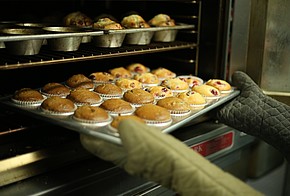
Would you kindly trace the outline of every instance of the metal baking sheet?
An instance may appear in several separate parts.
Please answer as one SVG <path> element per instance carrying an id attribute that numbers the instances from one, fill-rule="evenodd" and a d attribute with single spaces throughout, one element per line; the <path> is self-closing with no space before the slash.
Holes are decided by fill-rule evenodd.
<path id="1" fill-rule="evenodd" d="M 118 135 L 112 133 L 109 128 L 109 125 L 101 126 L 88 125 L 79 122 L 73 119 L 71 115 L 69 116 L 62 116 L 48 115 L 39 108 L 39 106 L 29 107 L 22 106 L 11 101 L 11 96 L 9 96 L 0 98 L 0 104 L 4 106 L 23 113 L 23 114 L 27 115 L 52 123 L 83 134 L 86 134 L 98 138 L 103 139 L 116 144 L 123 144 L 118 136 Z M 217 100 L 206 105 L 203 109 L 197 110 L 192 110 L 190 114 L 182 117 L 172 117 L 173 122 L 165 127 L 159 127 L 163 133 L 169 133 L 185 125 L 196 118 L 208 112 L 226 102 L 234 98 L 239 95 L 240 91 L 235 89 L 231 93 L 222 96 Z"/>

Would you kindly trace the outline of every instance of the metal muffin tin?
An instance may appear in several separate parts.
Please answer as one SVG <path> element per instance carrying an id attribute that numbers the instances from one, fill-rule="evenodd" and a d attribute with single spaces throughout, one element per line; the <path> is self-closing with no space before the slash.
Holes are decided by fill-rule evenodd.
<path id="1" fill-rule="evenodd" d="M 54 115 L 49 115 L 42 111 L 39 106 L 30 107 L 17 104 L 11 100 L 11 96 L 9 96 L 0 98 L 0 104 L 6 107 L 13 109 L 18 112 L 22 112 L 23 114 L 28 115 L 66 128 L 81 133 L 79 134 L 84 134 L 92 136 L 98 138 L 103 139 L 116 144 L 122 144 L 121 140 L 118 135 L 112 132 L 109 125 L 102 126 L 94 125 L 88 125 L 77 121 L 72 118 L 72 115 L 64 117 L 62 116 L 59 117 Z M 235 89 L 228 94 L 224 94 L 221 98 L 213 102 L 211 102 L 203 108 L 198 110 L 192 110 L 188 115 L 184 116 L 172 117 L 172 123 L 164 127 L 158 127 L 161 131 L 165 133 L 169 133 L 191 122 L 198 117 L 206 113 L 239 95 L 240 91 Z"/>

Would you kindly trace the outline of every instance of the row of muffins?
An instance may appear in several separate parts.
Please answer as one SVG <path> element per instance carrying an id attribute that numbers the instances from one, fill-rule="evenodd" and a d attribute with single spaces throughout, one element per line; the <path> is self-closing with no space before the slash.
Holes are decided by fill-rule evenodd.
<path id="1" fill-rule="evenodd" d="M 98 122 L 102 124 L 110 123 L 112 120 L 111 116 L 134 116 L 136 115 L 146 121 L 147 124 L 159 125 L 170 124 L 172 120 L 171 116 L 185 115 L 191 113 L 190 101 L 194 100 L 193 96 L 196 96 L 195 101 L 204 101 L 204 97 L 196 91 L 188 91 L 180 92 L 174 95 L 171 90 L 165 86 L 148 86 L 145 88 L 133 86 L 125 91 L 115 83 L 124 76 L 119 73 L 119 79 L 110 81 L 109 83 L 103 83 L 95 85 L 92 80 L 81 75 L 77 74 L 68 79 L 65 84 L 55 83 L 49 83 L 38 91 L 31 89 L 23 89 L 16 91 L 13 97 L 14 102 L 21 104 L 26 103 L 31 103 L 40 102 L 42 110 L 50 114 L 59 114 L 63 113 L 69 115 L 73 114 L 73 116 L 76 120 L 90 123 L 94 122 Z M 206 84 L 200 84 L 192 87 L 192 89 L 199 87 L 204 90 L 204 85 L 211 87 L 205 91 L 215 94 L 221 92 L 214 87 Z M 224 80 L 209 80 L 208 83 L 213 85 L 220 84 L 224 84 Z M 43 97 L 41 93 L 43 93 L 47 98 Z M 172 74 L 171 70 L 166 70 Z M 114 93 L 119 92 L 118 96 Z M 163 77 L 163 81 L 167 81 Z M 75 84 L 83 84 L 80 86 Z M 179 81 L 184 81 L 178 78 Z M 153 89 L 157 90 L 155 93 Z M 114 92 L 111 94 L 108 92 Z"/>

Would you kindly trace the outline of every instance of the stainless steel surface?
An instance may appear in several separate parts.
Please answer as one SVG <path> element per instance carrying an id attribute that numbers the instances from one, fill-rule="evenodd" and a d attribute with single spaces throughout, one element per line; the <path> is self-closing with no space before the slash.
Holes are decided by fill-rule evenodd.
<path id="1" fill-rule="evenodd" d="M 125 33 L 120 33 L 116 34 L 106 34 L 99 36 L 94 36 L 92 37 L 94 45 L 98 47 L 111 48 L 121 47 L 123 42 L 126 35 Z"/>
<path id="2" fill-rule="evenodd" d="M 124 43 L 132 45 L 146 45 L 150 43 L 152 38 L 154 34 L 154 32 L 152 31 L 143 31 L 145 32 L 132 33 L 126 34 L 125 38 Z"/>
<path id="3" fill-rule="evenodd" d="M 17 41 L 9 42 L 4 42 L 5 46 L 5 48 L 9 53 L 17 55 L 33 55 L 38 54 L 40 50 L 44 40 L 42 39 L 32 39 L 30 40 Z M 2 34 L 11 35 L 34 35 L 43 33 L 44 32 L 40 29 L 32 28 L 6 28 L 0 30 Z"/>
<path id="4" fill-rule="evenodd" d="M 163 30 L 161 31 L 156 31 L 153 36 L 152 40 L 154 41 L 161 42 L 170 42 L 174 41 L 177 35 L 178 31 L 179 30 Z"/>
<path id="5" fill-rule="evenodd" d="M 2 104 L 18 111 L 22 111 L 23 113 L 61 126 L 80 133 L 90 135 L 94 137 L 100 138 L 117 144 L 121 144 L 120 138 L 114 133 L 110 130 L 109 125 L 105 126 L 88 125 L 83 123 L 78 122 L 73 119 L 72 116 L 63 116 L 59 117 L 54 115 L 48 115 L 42 111 L 39 107 L 27 107 L 16 104 L 11 101 L 11 97 L 7 97 L 0 99 Z M 239 95 L 239 90 L 235 90 L 227 95 L 222 96 L 221 98 L 216 101 L 212 102 L 204 107 L 203 109 L 196 110 L 192 110 L 188 115 L 184 116 L 172 117 L 172 123 L 164 127 L 158 127 L 165 133 L 169 133 L 179 128 L 200 116 L 235 97 Z"/>

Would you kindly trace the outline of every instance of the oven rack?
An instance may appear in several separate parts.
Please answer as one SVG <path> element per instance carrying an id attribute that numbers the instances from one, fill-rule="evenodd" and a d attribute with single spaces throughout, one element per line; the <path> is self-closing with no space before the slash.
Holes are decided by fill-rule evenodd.
<path id="1" fill-rule="evenodd" d="M 197 47 L 196 43 L 180 41 L 175 41 L 173 42 L 166 42 L 164 43 L 154 42 L 147 45 L 125 45 L 119 48 L 99 48 L 90 43 L 85 44 L 81 45 L 77 51 L 69 52 L 65 52 L 53 51 L 49 50 L 47 46 L 42 46 L 40 53 L 36 55 L 26 56 L 19 56 L 10 54 L 5 51 L 5 49 L 0 49 L 0 70 L 18 69 L 21 68 L 34 67 L 47 65 L 65 63 L 71 62 L 91 60 L 108 58 L 125 56 L 134 55 L 138 55 L 148 53 L 152 53 L 189 48 L 193 49 Z"/>

